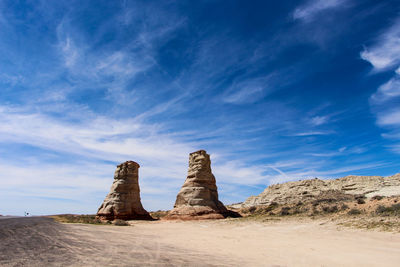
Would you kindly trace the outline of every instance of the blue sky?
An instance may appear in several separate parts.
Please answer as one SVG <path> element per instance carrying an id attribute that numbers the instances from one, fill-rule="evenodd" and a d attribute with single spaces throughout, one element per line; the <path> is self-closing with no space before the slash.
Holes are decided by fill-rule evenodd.
<path id="1" fill-rule="evenodd" d="M 116 164 L 128 160 L 139 162 L 142 203 L 147 210 L 170 209 L 186 176 L 189 153 L 202 148 L 210 153 L 221 200 L 226 204 L 243 201 L 251 195 L 259 194 L 268 184 L 316 177 L 328 179 L 352 174 L 363 175 L 390 175 L 400 172 L 400 7 L 399 1 L 368 1 L 342 0 L 308 1 L 0 1 L 0 204 L 0 214 L 23 214 L 24 210 L 36 214 L 73 213 L 95 213 L 111 186 Z"/>

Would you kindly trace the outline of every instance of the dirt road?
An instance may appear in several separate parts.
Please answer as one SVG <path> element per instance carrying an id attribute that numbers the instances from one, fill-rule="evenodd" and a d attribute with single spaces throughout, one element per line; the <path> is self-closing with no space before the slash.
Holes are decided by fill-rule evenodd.
<path id="1" fill-rule="evenodd" d="M 119 227 L 115 226 L 72 224 L 59 224 L 49 218 L 23 218 L 0 220 L 0 266 L 214 266 L 397 266 L 400 261 L 400 234 L 346 229 L 339 229 L 333 224 L 316 221 L 299 222 L 295 221 L 268 223 L 234 220 L 183 222 L 167 222 L 163 221 L 147 222 L 133 222 L 132 226 Z"/>

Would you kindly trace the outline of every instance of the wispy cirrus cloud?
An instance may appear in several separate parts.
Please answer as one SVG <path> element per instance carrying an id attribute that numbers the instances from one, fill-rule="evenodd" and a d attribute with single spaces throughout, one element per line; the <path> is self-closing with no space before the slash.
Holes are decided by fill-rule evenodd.
<path id="1" fill-rule="evenodd" d="M 311 119 L 311 124 L 317 126 L 325 124 L 329 121 L 329 116 L 316 116 L 312 118 Z"/>
<path id="2" fill-rule="evenodd" d="M 391 110 L 379 113 L 378 115 L 377 124 L 381 126 L 392 126 L 396 127 L 396 126 L 400 125 L 400 110 L 398 109 L 393 109 L 395 110 Z"/>
<path id="3" fill-rule="evenodd" d="M 375 71 L 383 71 L 392 68 L 398 68 L 400 63 L 400 19 L 397 19 L 392 26 L 380 35 L 377 39 L 374 45 L 365 48 L 361 53 L 361 58 L 371 63 Z"/>
<path id="4" fill-rule="evenodd" d="M 250 103 L 254 102 L 265 96 L 272 91 L 272 86 L 269 84 L 270 80 L 268 77 L 262 77 L 260 78 L 247 79 L 239 82 L 234 82 L 232 86 L 224 93 L 223 101 L 229 103 L 237 104 Z"/>
<path id="5" fill-rule="evenodd" d="M 398 17 L 395 22 L 379 36 L 371 47 L 366 47 L 361 53 L 361 58 L 369 62 L 373 67 L 374 72 L 383 72 L 381 71 L 393 72 L 393 77 L 379 87 L 375 93 L 371 95 L 370 100 L 371 107 L 376 116 L 376 124 L 384 128 L 390 132 L 382 135 L 385 138 L 392 138 L 397 136 L 398 128 L 400 124 L 400 109 L 398 103 L 400 99 L 400 76 L 399 72 L 400 66 L 400 20 Z M 389 145 L 389 149 L 397 153 L 398 153 L 397 144 Z"/>
<path id="6" fill-rule="evenodd" d="M 324 11 L 339 8 L 344 6 L 350 1 L 344 0 L 318 0 L 314 1 L 309 1 L 307 2 L 303 5 L 295 9 L 293 13 L 293 18 L 302 20 L 307 21 L 313 20 L 315 16 Z"/>
<path id="7" fill-rule="evenodd" d="M 391 100 L 400 96 L 400 74 L 396 74 L 395 76 L 385 83 L 381 85 L 373 95 L 371 95 L 371 100 L 373 104 L 383 104 L 383 103 Z"/>
<path id="8" fill-rule="evenodd" d="M 290 136 L 300 136 L 298 137 L 305 136 L 310 136 L 323 135 L 327 135 L 334 134 L 334 132 L 332 131 L 308 131 L 306 132 L 300 132 L 291 134 Z"/>

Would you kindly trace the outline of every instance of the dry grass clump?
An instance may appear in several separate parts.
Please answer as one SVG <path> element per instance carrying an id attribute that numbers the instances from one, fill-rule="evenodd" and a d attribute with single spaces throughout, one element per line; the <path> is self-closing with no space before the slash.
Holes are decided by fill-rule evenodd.
<path id="1" fill-rule="evenodd" d="M 130 225 L 127 221 L 119 219 L 115 219 L 115 220 L 111 222 L 111 221 L 100 220 L 99 218 L 96 218 L 96 215 L 79 215 L 67 214 L 63 214 L 61 215 L 57 215 L 49 216 L 49 217 L 54 219 L 55 221 L 63 223 L 79 223 L 86 224 L 105 225 L 109 225 L 111 224 L 117 226 L 128 226 Z"/>
<path id="2" fill-rule="evenodd" d="M 117 219 L 113 221 L 112 224 L 116 226 L 128 226 L 130 225 L 127 221 L 119 219 Z"/>
<path id="3" fill-rule="evenodd" d="M 106 223 L 100 220 L 101 219 L 96 218 L 96 215 L 79 215 L 67 214 L 64 214 L 60 215 L 56 215 L 50 216 L 50 217 L 59 222 L 64 223 L 74 223 L 93 224 L 104 224 Z"/>
<path id="4" fill-rule="evenodd" d="M 361 218 L 346 221 L 338 223 L 338 225 L 354 228 L 372 230 L 376 230 L 394 232 L 400 232 L 400 221 L 392 220 L 385 220 L 377 218 L 373 218 L 369 217 L 370 218 L 359 217 Z"/>

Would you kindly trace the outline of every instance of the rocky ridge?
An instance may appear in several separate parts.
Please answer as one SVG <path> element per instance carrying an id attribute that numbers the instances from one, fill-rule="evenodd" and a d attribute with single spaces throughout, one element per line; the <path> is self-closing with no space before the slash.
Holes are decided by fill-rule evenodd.
<path id="1" fill-rule="evenodd" d="M 317 178 L 309 180 L 305 180 L 272 185 L 267 187 L 262 193 L 257 196 L 252 196 L 242 203 L 235 205 L 236 208 L 241 208 L 268 205 L 272 203 L 285 204 L 295 203 L 299 201 L 303 201 L 312 200 L 329 191 L 333 191 L 352 196 L 360 195 L 369 198 L 376 196 L 393 196 L 400 195 L 400 173 L 395 175 L 387 177 L 377 176 L 348 176 L 333 180 L 322 180 Z"/>

